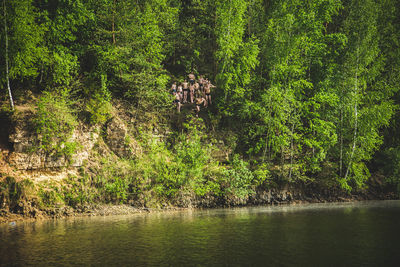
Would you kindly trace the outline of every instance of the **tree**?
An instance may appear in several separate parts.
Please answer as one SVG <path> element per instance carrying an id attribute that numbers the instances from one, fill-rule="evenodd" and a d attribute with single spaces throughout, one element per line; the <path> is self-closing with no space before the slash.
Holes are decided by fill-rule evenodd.
<path id="1" fill-rule="evenodd" d="M 237 115 L 240 111 L 242 103 L 245 98 L 246 88 L 251 80 L 251 73 L 255 68 L 258 63 L 257 57 L 259 52 L 258 43 L 257 39 L 253 38 L 246 40 L 244 39 L 245 21 L 245 13 L 247 9 L 247 5 L 246 1 L 230 0 L 223 0 L 218 2 L 216 13 L 217 19 L 215 32 L 216 35 L 218 48 L 215 54 L 215 57 L 218 65 L 218 69 L 216 77 L 219 97 L 218 107 L 222 114 L 228 117 Z"/>
<path id="2" fill-rule="evenodd" d="M 266 21 L 265 29 L 256 28 L 260 38 L 260 65 L 256 71 L 257 75 L 252 84 L 246 98 L 246 103 L 242 115 L 247 123 L 245 129 L 245 139 L 248 145 L 248 154 L 261 157 L 261 161 L 266 161 L 279 165 L 279 172 L 281 177 L 287 177 L 290 181 L 293 177 L 301 178 L 321 170 L 320 164 L 325 160 L 328 150 L 336 142 L 335 125 L 322 113 L 327 107 L 335 105 L 337 98 L 331 93 L 326 91 L 320 85 L 326 78 L 324 71 L 315 71 L 322 67 L 323 58 L 329 51 L 329 42 L 341 37 L 326 32 L 326 26 L 340 7 L 340 1 L 315 1 L 311 2 L 295 1 L 272 1 L 261 10 L 261 14 L 255 14 L 258 21 Z"/>
<path id="3" fill-rule="evenodd" d="M 342 24 L 343 30 L 347 37 L 348 41 L 343 57 L 338 66 L 337 72 L 340 77 L 337 88 L 341 104 L 339 108 L 340 114 L 338 125 L 340 140 L 339 172 L 340 182 L 345 188 L 350 188 L 351 185 L 362 186 L 369 176 L 369 171 L 365 162 L 371 159 L 374 152 L 383 141 L 379 131 L 383 126 L 387 126 L 394 110 L 392 104 L 389 100 L 391 93 L 380 86 L 377 80 L 382 71 L 384 59 L 379 53 L 377 26 L 376 2 L 370 1 L 364 1 L 352 0 L 345 7 L 346 16 Z"/>
<path id="4" fill-rule="evenodd" d="M 3 1 L 3 9 L 4 33 L 2 33 L 1 38 L 4 39 L 5 46 L 1 48 L 2 54 L 6 55 L 4 64 L 8 70 L 3 77 L 6 81 L 8 89 L 10 83 L 19 84 L 26 82 L 25 86 L 33 85 L 32 83 L 39 73 L 38 71 L 42 61 L 48 50 L 44 47 L 43 38 L 46 27 L 38 22 L 42 19 L 42 15 L 33 4 L 33 0 L 22 0 L 20 1 Z"/>
<path id="5" fill-rule="evenodd" d="M 4 26 L 4 30 L 5 46 L 5 62 L 6 74 L 7 88 L 9 96 L 10 101 L 11 109 L 14 110 L 14 104 L 10 86 L 9 77 L 8 55 L 8 42 L 7 23 L 7 17 L 6 4 L 6 0 L 3 1 Z"/>
<path id="6" fill-rule="evenodd" d="M 397 191 L 400 192 L 400 145 L 400 114 L 399 110 L 400 100 L 400 92 L 399 88 L 400 78 L 400 13 L 400 2 L 396 0 L 379 1 L 378 25 L 379 43 L 379 47 L 384 58 L 384 68 L 376 83 L 379 85 L 381 90 L 387 94 L 394 94 L 391 98 L 397 108 L 395 113 L 390 122 L 390 126 L 384 130 L 384 142 L 381 149 L 377 150 L 370 165 L 374 172 L 382 173 L 386 178 L 387 182 L 397 187 Z"/>

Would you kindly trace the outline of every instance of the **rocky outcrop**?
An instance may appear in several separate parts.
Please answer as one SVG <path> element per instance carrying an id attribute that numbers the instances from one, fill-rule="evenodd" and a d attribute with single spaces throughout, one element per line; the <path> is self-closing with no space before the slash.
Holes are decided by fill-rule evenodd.
<path id="1" fill-rule="evenodd" d="M 82 125 L 76 128 L 73 133 L 70 141 L 78 143 L 78 148 L 75 154 L 69 159 L 62 155 L 58 156 L 52 155 L 40 150 L 35 150 L 34 148 L 39 138 L 32 130 L 29 124 L 29 120 L 20 120 L 15 122 L 12 133 L 9 137 L 9 141 L 12 146 L 12 150 L 8 156 L 8 163 L 19 170 L 29 170 L 53 168 L 58 168 L 68 166 L 72 166 L 77 167 L 82 166 L 83 162 L 88 159 L 90 151 L 93 147 L 99 136 L 97 128 L 88 128 Z"/>
<path id="2" fill-rule="evenodd" d="M 11 148 L 6 158 L 9 165 L 18 170 L 35 170 L 56 168 L 65 167 L 78 167 L 83 165 L 85 161 L 89 159 L 90 154 L 94 146 L 99 140 L 100 127 L 89 127 L 83 124 L 76 127 L 69 141 L 77 143 L 77 150 L 70 159 L 62 155 L 52 155 L 41 150 L 35 149 L 40 141 L 40 137 L 35 132 L 31 124 L 33 112 L 25 112 L 25 114 L 21 114 L 19 120 L 15 119 L 12 125 L 9 137 L 9 141 Z M 104 140 L 108 148 L 107 151 L 111 151 L 120 157 L 131 158 L 142 152 L 141 149 L 135 139 L 129 135 L 127 127 L 119 117 L 115 116 L 108 121 L 104 126 L 103 131 Z"/>
<path id="3" fill-rule="evenodd" d="M 105 141 L 110 150 L 114 152 L 117 156 L 127 158 L 131 158 L 141 153 L 141 149 L 136 140 L 129 135 L 127 127 L 122 120 L 118 117 L 113 117 L 106 123 L 105 128 Z"/>

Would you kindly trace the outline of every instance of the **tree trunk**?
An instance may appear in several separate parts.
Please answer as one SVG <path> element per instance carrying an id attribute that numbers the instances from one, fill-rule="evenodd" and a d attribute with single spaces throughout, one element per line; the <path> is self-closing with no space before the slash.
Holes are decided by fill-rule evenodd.
<path id="1" fill-rule="evenodd" d="M 343 161 L 343 108 L 341 104 L 340 117 L 340 152 L 339 173 L 340 177 L 342 177 Z"/>
<path id="2" fill-rule="evenodd" d="M 11 109 L 14 110 L 14 104 L 11 91 L 9 79 L 9 75 L 8 56 L 8 40 L 7 25 L 6 14 L 7 16 L 6 7 L 6 0 L 4 0 L 3 3 L 4 20 L 5 38 L 5 61 L 6 73 L 7 87 L 10 100 Z"/>
<path id="3" fill-rule="evenodd" d="M 116 44 L 115 31 L 115 18 L 116 4 L 116 0 L 114 0 L 113 3 L 112 19 L 112 36 L 114 46 Z"/>
<path id="4" fill-rule="evenodd" d="M 252 9 L 251 11 L 252 0 L 250 0 L 250 3 L 248 5 L 248 10 L 249 14 L 248 19 L 248 35 L 251 36 L 251 23 Z"/>
<path id="5" fill-rule="evenodd" d="M 291 135 L 290 154 L 290 161 L 289 178 L 289 182 L 291 179 L 292 173 L 293 157 L 294 144 L 293 140 L 293 136 L 295 124 L 296 123 L 292 122 Z"/>
<path id="6" fill-rule="evenodd" d="M 344 179 L 346 180 L 350 169 L 354 154 L 356 145 L 357 130 L 358 124 L 358 111 L 357 107 L 358 103 L 357 99 L 358 97 L 358 64 L 359 50 L 357 47 L 357 69 L 355 75 L 355 90 L 354 88 L 355 94 L 355 101 L 354 108 L 355 118 L 354 127 L 353 140 L 353 144 L 351 153 L 348 166 L 346 171 Z"/>

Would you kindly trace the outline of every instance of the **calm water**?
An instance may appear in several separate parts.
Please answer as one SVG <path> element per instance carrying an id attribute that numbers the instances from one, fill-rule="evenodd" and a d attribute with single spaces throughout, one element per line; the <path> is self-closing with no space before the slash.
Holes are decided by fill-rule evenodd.
<path id="1" fill-rule="evenodd" d="M 9 225 L 0 225 L 0 266 L 68 266 L 72 265 L 97 266 L 277 266 L 400 266 L 400 201 L 381 201 L 340 204 L 319 204 L 275 207 L 266 207 L 191 211 L 123 216 L 73 219 Z"/>

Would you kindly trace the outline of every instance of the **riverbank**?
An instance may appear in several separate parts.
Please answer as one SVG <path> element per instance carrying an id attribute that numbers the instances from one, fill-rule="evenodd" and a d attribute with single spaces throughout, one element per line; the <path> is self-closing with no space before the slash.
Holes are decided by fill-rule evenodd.
<path id="1" fill-rule="evenodd" d="M 373 173 L 367 181 L 360 185 L 351 180 L 343 184 L 338 179 L 336 165 L 331 162 L 322 165 L 318 173 L 307 173 L 299 163 L 292 163 L 288 150 L 282 159 L 267 160 L 262 157 L 247 157 L 246 151 L 240 148 L 240 136 L 230 129 L 217 125 L 210 113 L 201 113 L 197 119 L 191 110 L 183 109 L 181 113 L 170 116 L 132 108 L 122 101 L 114 101 L 109 116 L 99 124 L 89 123 L 80 117 L 75 118 L 68 136 L 53 136 L 59 129 L 46 129 L 46 133 L 53 138 L 50 143 L 45 143 L 41 134 L 34 130 L 39 116 L 47 118 L 53 116 L 34 107 L 39 104 L 33 101 L 17 108 L 18 112 L 0 117 L 2 125 L 7 126 L 0 131 L 0 221 L 8 222 L 12 221 L 80 216 L 96 216 L 130 214 L 153 211 L 199 208 L 212 208 L 299 203 L 315 203 L 383 199 L 397 199 L 396 190 L 381 173 Z M 61 118 L 57 125 L 64 123 Z"/>
<path id="2" fill-rule="evenodd" d="M 78 217 L 104 216 L 121 215 L 127 215 L 143 213 L 157 212 L 171 210 L 179 210 L 183 208 L 154 209 L 144 208 L 139 208 L 124 204 L 119 205 L 101 204 L 94 205 L 85 205 L 76 209 L 69 207 L 65 207 L 44 211 L 39 211 L 33 216 L 25 214 L 17 214 L 9 212 L 5 210 L 0 210 L 0 223 L 24 222 L 40 220 L 55 219 Z"/>
<path id="3" fill-rule="evenodd" d="M 4 209 L 0 209 L 0 223 L 9 223 L 14 224 L 18 222 L 31 222 L 41 220 L 57 219 L 79 217 L 106 216 L 123 215 L 144 214 L 158 212 L 164 212 L 184 210 L 189 210 L 240 207 L 248 207 L 286 205 L 297 205 L 313 203 L 334 203 L 353 202 L 375 200 L 398 200 L 399 196 L 391 192 L 375 192 L 368 190 L 351 195 L 347 194 L 343 191 L 325 190 L 321 192 L 311 191 L 302 194 L 298 192 L 297 194 L 287 190 L 283 190 L 279 192 L 258 192 L 254 197 L 250 197 L 246 203 L 232 199 L 230 202 L 221 203 L 202 202 L 198 202 L 199 206 L 189 206 L 185 207 L 171 206 L 165 206 L 161 208 L 136 207 L 132 205 L 122 204 L 117 205 L 113 204 L 92 204 L 84 205 L 74 208 L 67 206 L 42 210 L 35 209 L 30 206 L 30 212 L 23 214 L 18 214 L 10 212 Z"/>

